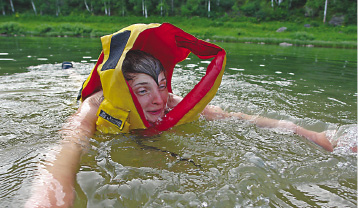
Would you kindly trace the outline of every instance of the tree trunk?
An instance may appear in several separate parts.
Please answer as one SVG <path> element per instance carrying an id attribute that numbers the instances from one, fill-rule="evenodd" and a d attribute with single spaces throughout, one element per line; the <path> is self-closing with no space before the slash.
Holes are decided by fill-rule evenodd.
<path id="1" fill-rule="evenodd" d="M 161 16 L 163 16 L 163 0 L 161 0 L 161 4 L 160 8 L 161 12 Z"/>
<path id="2" fill-rule="evenodd" d="M 173 14 L 174 16 L 174 0 L 172 0 L 171 3 L 172 16 Z"/>
<path id="3" fill-rule="evenodd" d="M 35 14 L 37 17 L 37 12 L 36 7 L 33 1 L 34 0 L 31 0 L 31 3 Z"/>
<path id="4" fill-rule="evenodd" d="M 124 0 L 120 0 L 122 1 L 122 16 L 125 16 L 125 1 Z"/>
<path id="5" fill-rule="evenodd" d="M 147 12 L 146 1 L 144 0 L 142 0 L 142 9 L 143 15 L 146 19 L 148 17 Z"/>
<path id="6" fill-rule="evenodd" d="M 145 18 L 147 18 L 148 17 L 146 4 L 145 5 Z"/>
<path id="7" fill-rule="evenodd" d="M 107 15 L 108 14 L 107 9 L 106 1 L 105 0 L 103 1 L 104 5 L 105 15 Z"/>
<path id="8" fill-rule="evenodd" d="M 84 3 L 87 11 L 90 12 L 91 12 L 89 8 L 86 0 L 84 0 Z"/>
<path id="9" fill-rule="evenodd" d="M 144 0 L 142 0 L 142 12 L 144 17 L 145 15 L 145 11 L 144 6 L 145 8 L 144 4 Z"/>
<path id="10" fill-rule="evenodd" d="M 56 0 L 56 16 L 59 16 L 59 7 L 58 9 L 59 5 L 58 0 Z"/>
<path id="11" fill-rule="evenodd" d="M 323 23 L 327 22 L 326 21 L 327 8 L 328 4 L 328 0 L 325 0 L 325 4 L 324 15 Z"/>
<path id="12" fill-rule="evenodd" d="M 111 16 L 111 11 L 110 0 L 108 0 L 108 10 L 107 8 L 108 12 L 108 16 Z"/>
<path id="13" fill-rule="evenodd" d="M 12 12 L 14 13 L 15 11 L 14 6 L 12 0 L 10 0 L 10 4 Z"/>
<path id="14" fill-rule="evenodd" d="M 208 17 L 210 17 L 210 0 L 208 2 Z"/>

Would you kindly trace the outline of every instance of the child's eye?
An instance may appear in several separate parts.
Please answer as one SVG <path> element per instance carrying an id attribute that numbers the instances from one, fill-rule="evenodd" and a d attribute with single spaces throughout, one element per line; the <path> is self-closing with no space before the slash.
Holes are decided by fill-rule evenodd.
<path id="1" fill-rule="evenodd" d="M 137 94 L 141 95 L 145 95 L 148 91 L 145 89 L 139 89 L 137 92 Z"/>
<path id="2" fill-rule="evenodd" d="M 166 89 L 167 88 L 166 84 L 161 84 L 160 86 L 159 84 L 159 89 L 162 90 Z"/>

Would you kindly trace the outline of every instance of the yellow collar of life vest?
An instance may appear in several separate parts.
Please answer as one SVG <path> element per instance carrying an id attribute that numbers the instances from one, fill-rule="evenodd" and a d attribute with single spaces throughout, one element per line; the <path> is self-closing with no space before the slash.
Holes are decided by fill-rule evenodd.
<path id="1" fill-rule="evenodd" d="M 104 133 L 127 133 L 135 129 L 141 129 L 154 128 L 160 131 L 164 131 L 174 126 L 186 123 L 191 122 L 197 119 L 202 111 L 215 95 L 221 82 L 224 71 L 226 60 L 226 54 L 225 50 L 213 44 L 200 40 L 169 23 L 161 24 L 135 24 L 122 29 L 114 34 L 101 37 L 102 47 L 103 49 L 95 66 L 86 80 L 83 85 L 78 98 L 82 101 L 94 93 L 102 89 L 104 98 L 97 112 L 98 119 L 96 123 L 98 130 Z M 206 73 L 195 87 L 184 97 L 182 101 L 162 118 L 161 121 L 152 126 L 146 120 L 142 109 L 132 90 L 124 78 L 122 71 L 122 64 L 128 51 L 132 50 L 141 50 L 152 55 L 160 61 L 166 71 L 167 77 L 167 87 L 169 92 L 172 92 L 171 82 L 174 68 L 176 64 L 186 59 L 189 54 L 193 53 L 201 59 L 209 59 L 213 58 L 207 68 Z"/>

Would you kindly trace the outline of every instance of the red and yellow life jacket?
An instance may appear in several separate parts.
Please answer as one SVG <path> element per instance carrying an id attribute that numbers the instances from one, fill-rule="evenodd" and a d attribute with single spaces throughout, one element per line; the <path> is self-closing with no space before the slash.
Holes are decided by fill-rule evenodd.
<path id="1" fill-rule="evenodd" d="M 226 60 L 226 54 L 225 50 L 213 44 L 200 40 L 178 28 L 168 23 L 161 24 L 135 24 L 122 29 L 116 33 L 102 37 L 101 40 L 103 49 L 96 64 L 88 78 L 83 84 L 79 97 L 82 101 L 99 90 L 103 89 L 104 99 L 98 110 L 97 130 L 106 133 L 126 133 L 134 129 L 144 129 L 152 127 L 160 131 L 166 130 L 174 126 L 186 123 L 195 120 L 215 95 L 220 84 L 224 71 Z M 206 73 L 201 79 L 199 83 L 186 95 L 181 102 L 163 117 L 155 126 L 151 126 L 145 118 L 143 111 L 133 91 L 124 78 L 122 71 L 122 64 L 128 50 L 141 50 L 152 55 L 160 61 L 166 70 L 168 91 L 172 92 L 171 82 L 174 68 L 176 64 L 186 59 L 190 52 L 202 59 L 209 59 L 213 58 L 207 68 Z"/>

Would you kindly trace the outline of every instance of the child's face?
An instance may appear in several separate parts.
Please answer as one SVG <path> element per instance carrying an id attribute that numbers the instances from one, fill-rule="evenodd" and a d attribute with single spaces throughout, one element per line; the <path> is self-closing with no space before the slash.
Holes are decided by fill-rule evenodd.
<path id="1" fill-rule="evenodd" d="M 168 97 L 167 82 L 163 72 L 158 75 L 158 81 L 159 85 L 154 81 L 152 77 L 146 74 L 140 73 L 136 74 L 133 79 L 128 81 L 128 82 L 137 98 L 137 99 L 141 106 L 143 110 L 146 120 L 153 123 L 157 121 L 165 115 L 165 111 Z"/>

